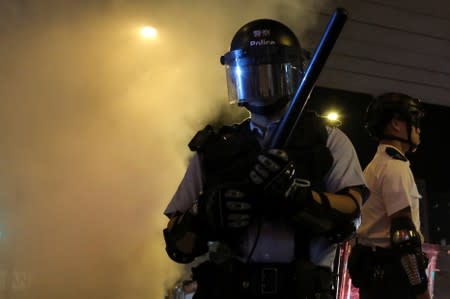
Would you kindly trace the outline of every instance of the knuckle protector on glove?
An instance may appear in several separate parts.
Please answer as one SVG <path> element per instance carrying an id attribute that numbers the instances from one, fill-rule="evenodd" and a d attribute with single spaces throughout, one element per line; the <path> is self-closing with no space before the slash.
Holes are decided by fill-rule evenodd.
<path id="1" fill-rule="evenodd" d="M 262 164 L 259 164 L 263 166 L 270 172 L 276 172 L 280 170 L 281 166 L 272 159 L 273 157 L 277 157 L 275 156 L 269 158 L 268 156 L 264 155 L 259 155 L 258 157 L 258 161 Z M 261 166 L 261 170 L 263 169 Z M 256 169 L 257 171 L 259 170 L 257 169 Z"/>
<path id="2" fill-rule="evenodd" d="M 257 157 L 257 162 L 250 174 L 250 178 L 253 183 L 262 187 L 266 195 L 275 196 L 285 196 L 286 191 L 287 191 L 292 183 L 295 171 L 294 162 L 289 160 L 288 155 L 285 151 L 278 149 L 272 149 L 267 151 Z"/>
<path id="3" fill-rule="evenodd" d="M 250 214 L 252 211 L 252 206 L 246 193 L 240 190 L 232 189 L 226 189 L 224 192 L 224 198 L 223 217 L 225 217 L 224 222 L 224 226 L 227 228 L 240 228 L 247 227 L 250 223 Z"/>
<path id="4" fill-rule="evenodd" d="M 219 239 L 228 233 L 229 229 L 245 228 L 249 225 L 252 217 L 253 210 L 253 206 L 247 191 L 248 187 L 244 184 L 223 184 L 205 192 L 199 202 L 199 212 L 203 214 L 206 220 L 207 225 L 212 232 L 209 237 L 210 240 Z"/>
<path id="5" fill-rule="evenodd" d="M 231 201 L 226 201 L 225 204 L 226 208 L 230 211 L 243 211 L 250 210 L 252 206 L 251 205 L 250 203 L 238 201 L 233 201 L 229 200 Z"/>

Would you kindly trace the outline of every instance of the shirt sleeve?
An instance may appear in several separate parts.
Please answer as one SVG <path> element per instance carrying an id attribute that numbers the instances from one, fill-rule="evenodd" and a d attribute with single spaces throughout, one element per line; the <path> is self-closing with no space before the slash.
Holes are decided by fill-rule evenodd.
<path id="1" fill-rule="evenodd" d="M 191 160 L 188 166 L 184 176 L 171 200 L 163 213 L 167 216 L 174 213 L 179 212 L 184 212 L 191 208 L 193 204 L 197 199 L 203 187 L 201 167 L 200 158 L 196 153 Z"/>
<path id="2" fill-rule="evenodd" d="M 411 194 L 413 179 L 409 167 L 402 161 L 392 160 L 389 164 L 385 169 L 386 169 L 383 175 L 383 180 L 381 183 L 381 190 L 382 194 L 381 198 L 383 199 L 387 214 L 389 216 L 411 205 Z"/>
<path id="3" fill-rule="evenodd" d="M 329 135 L 327 141 L 327 146 L 329 149 L 333 158 L 333 163 L 328 173 L 325 178 L 326 191 L 334 193 L 345 188 L 355 186 L 366 186 L 366 183 L 360 163 L 354 147 L 350 140 L 339 128 L 333 127 L 327 127 Z"/>

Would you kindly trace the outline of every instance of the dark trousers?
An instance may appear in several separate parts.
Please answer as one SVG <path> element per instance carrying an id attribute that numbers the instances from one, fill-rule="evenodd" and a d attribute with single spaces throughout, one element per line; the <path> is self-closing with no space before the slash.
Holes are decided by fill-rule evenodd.
<path id="1" fill-rule="evenodd" d="M 389 289 L 389 286 L 385 286 L 382 288 L 375 288 L 360 289 L 359 292 L 359 298 L 362 299 L 374 299 L 378 298 L 389 299 L 416 299 L 416 295 L 414 294 L 408 294 L 409 290 L 399 289 Z"/>
<path id="2" fill-rule="evenodd" d="M 359 288 L 359 299 L 416 299 L 416 296 L 413 291 L 411 287 L 404 277 L 404 272 L 396 267 L 392 265 L 383 265 L 379 271 L 384 271 L 383 277 L 378 278 L 374 278 L 368 286 L 363 287 Z"/>
<path id="3" fill-rule="evenodd" d="M 349 258 L 348 269 L 354 285 L 359 288 L 359 299 L 415 299 L 416 296 L 400 263 L 400 256 L 391 250 L 378 247 L 374 249 L 359 244 L 353 247 Z"/>
<path id="4" fill-rule="evenodd" d="M 333 299 L 331 290 L 332 280 L 332 273 L 327 269 L 315 266 L 307 262 L 297 262 L 290 264 L 245 264 L 234 261 L 223 265 L 219 265 L 207 262 L 197 267 L 192 269 L 193 275 L 193 279 L 197 281 L 198 288 L 193 298 L 196 299 Z"/>

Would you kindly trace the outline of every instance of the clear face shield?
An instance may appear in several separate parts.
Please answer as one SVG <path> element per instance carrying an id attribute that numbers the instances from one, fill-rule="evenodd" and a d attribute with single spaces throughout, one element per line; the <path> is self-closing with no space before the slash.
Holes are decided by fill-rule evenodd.
<path id="1" fill-rule="evenodd" d="M 278 50 L 275 54 L 268 51 L 253 56 L 244 51 L 233 51 L 226 54 L 222 59 L 226 69 L 226 75 L 229 99 L 230 103 L 241 105 L 249 104 L 255 106 L 263 106 L 270 105 L 282 98 L 292 98 L 303 76 L 303 69 L 301 60 L 297 54 L 298 52 L 291 49 L 286 50 L 283 52 Z M 280 52 L 285 55 L 278 56 Z M 294 63 L 285 61 L 296 61 Z"/>
<path id="2" fill-rule="evenodd" d="M 256 106 L 262 106 L 270 104 L 281 98 L 287 97 L 291 98 L 294 94 L 302 76 L 302 72 L 300 67 L 291 63 L 269 64 L 257 65 L 250 65 L 242 66 L 237 63 L 234 66 L 226 65 L 226 75 L 229 99 L 230 103 L 241 105 L 245 103 L 250 103 Z"/>

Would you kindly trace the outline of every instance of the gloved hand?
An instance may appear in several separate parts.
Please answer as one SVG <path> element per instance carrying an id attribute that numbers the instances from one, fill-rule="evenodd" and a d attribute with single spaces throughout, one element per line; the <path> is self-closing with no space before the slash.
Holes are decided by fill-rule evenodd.
<path id="1" fill-rule="evenodd" d="M 262 153 L 257 157 L 257 161 L 250 173 L 250 179 L 254 185 L 256 185 L 259 190 L 263 192 L 265 197 L 286 197 L 288 191 L 292 184 L 294 179 L 295 169 L 294 163 L 289 158 L 287 152 L 279 149 L 271 149 Z"/>
<path id="2" fill-rule="evenodd" d="M 241 189 L 237 186 L 232 186 L 222 190 L 223 194 L 223 198 L 222 202 L 223 206 L 223 213 L 222 217 L 225 224 L 228 228 L 242 228 L 248 226 L 250 222 L 252 214 L 252 205 L 250 199 L 248 195 L 248 191 Z"/>
<path id="3" fill-rule="evenodd" d="M 249 183 L 227 183 L 207 190 L 200 196 L 198 204 L 198 214 L 203 220 L 207 229 L 207 235 L 208 240 L 218 240 L 231 230 L 246 228 L 250 223 L 254 210 L 251 195 Z"/>

